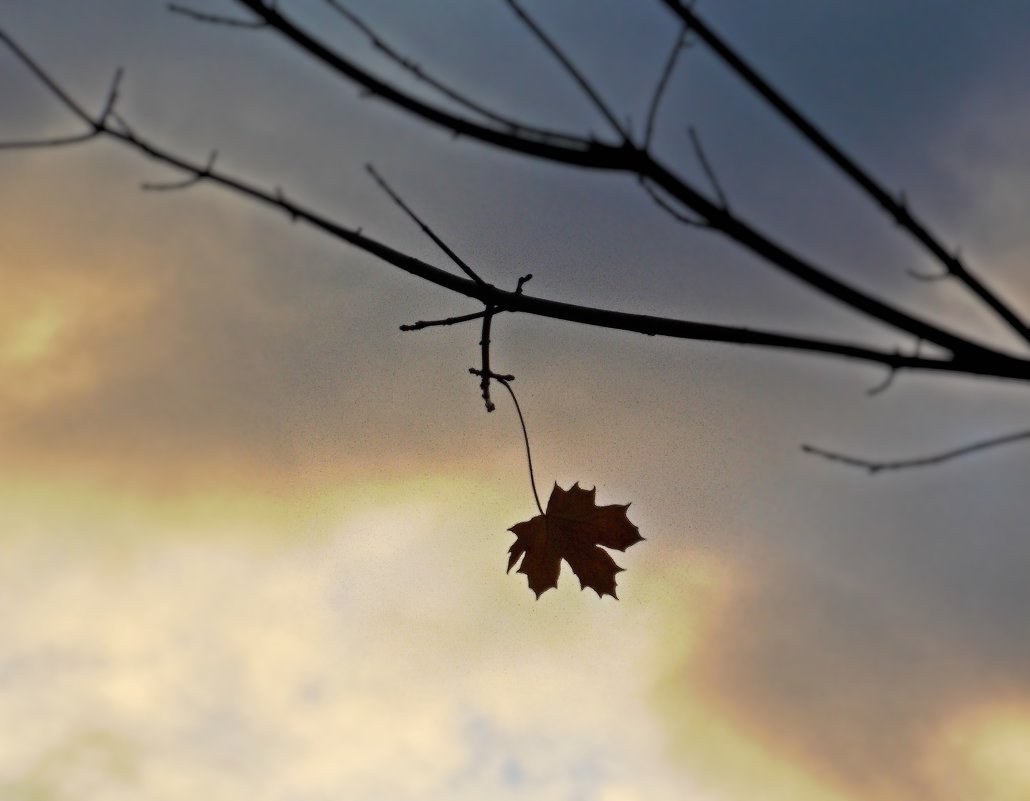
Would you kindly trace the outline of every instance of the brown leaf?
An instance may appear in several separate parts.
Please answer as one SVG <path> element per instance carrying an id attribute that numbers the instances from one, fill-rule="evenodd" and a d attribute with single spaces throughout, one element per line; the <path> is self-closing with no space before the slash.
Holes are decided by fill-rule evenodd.
<path id="1" fill-rule="evenodd" d="M 542 593 L 557 586 L 561 560 L 565 560 L 580 580 L 582 590 L 590 586 L 600 597 L 607 594 L 617 599 L 615 575 L 623 570 L 601 546 L 623 551 L 643 539 L 626 514 L 629 505 L 596 506 L 595 489 L 584 490 L 576 483 L 567 492 L 555 484 L 544 514 L 514 525 L 510 530 L 518 537 L 509 550 L 508 573 L 521 557 L 523 562 L 517 572 L 527 575 L 529 587 L 539 598 Z"/>

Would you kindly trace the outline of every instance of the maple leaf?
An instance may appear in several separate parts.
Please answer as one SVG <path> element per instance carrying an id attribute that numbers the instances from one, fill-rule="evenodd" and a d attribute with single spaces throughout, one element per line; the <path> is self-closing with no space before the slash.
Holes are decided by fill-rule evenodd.
<path id="1" fill-rule="evenodd" d="M 530 588 L 538 599 L 542 593 L 557 586 L 562 558 L 566 561 L 581 583 L 581 589 L 593 588 L 600 598 L 607 593 L 617 600 L 615 575 L 623 570 L 601 546 L 622 551 L 644 539 L 625 514 L 630 504 L 597 506 L 595 502 L 596 489 L 584 490 L 576 483 L 566 491 L 555 484 L 544 514 L 514 525 L 509 529 L 517 538 L 509 550 L 508 573 L 522 557 L 522 563 L 517 572 L 526 574 Z"/>

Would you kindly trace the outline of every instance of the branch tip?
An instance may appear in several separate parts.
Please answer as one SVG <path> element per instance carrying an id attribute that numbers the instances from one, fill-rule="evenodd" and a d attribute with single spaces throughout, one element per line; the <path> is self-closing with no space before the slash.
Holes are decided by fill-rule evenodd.
<path id="1" fill-rule="evenodd" d="M 728 212 L 730 208 L 727 198 L 709 161 L 703 148 L 700 137 L 695 128 L 691 125 L 688 129 L 688 134 L 690 138 L 697 158 L 710 184 L 718 199 L 719 205 L 723 211 Z"/>
<path id="2" fill-rule="evenodd" d="M 865 470 L 871 475 L 886 471 L 909 469 L 935 465 L 980 451 L 1030 439 L 1030 429 L 1010 434 L 981 440 L 950 450 L 925 456 L 892 461 L 879 461 L 860 458 L 806 444 L 802 445 L 802 451 L 830 461 Z"/>
<path id="3" fill-rule="evenodd" d="M 198 22 L 236 28 L 258 29 L 266 27 L 268 23 L 263 20 L 245 20 L 204 12 L 185 5 L 169 1 L 166 6 L 167 10 Z M 276 7 L 274 3 L 269 6 L 269 10 L 274 11 Z"/>
<path id="4" fill-rule="evenodd" d="M 659 105 L 680 53 L 688 45 L 687 38 L 690 28 L 690 24 L 684 23 L 664 66 L 655 89 L 646 119 L 645 132 L 642 146 L 645 151 L 649 148 L 652 138 Z"/>

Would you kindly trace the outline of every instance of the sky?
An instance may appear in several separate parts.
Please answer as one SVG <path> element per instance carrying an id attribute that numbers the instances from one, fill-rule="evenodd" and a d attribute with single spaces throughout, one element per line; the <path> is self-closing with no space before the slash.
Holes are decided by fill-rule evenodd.
<path id="1" fill-rule="evenodd" d="M 488 416 L 468 367 L 479 364 L 477 325 L 401 333 L 399 324 L 474 311 L 476 306 L 212 185 L 155 194 L 138 187 L 177 176 L 116 143 L 95 142 L 68 148 L 0 153 L 0 799 L 15 801 L 423 799 L 889 801 L 916 798 L 1006 801 L 1030 797 L 1029 503 L 1023 486 L 1030 452 L 1018 445 L 919 470 L 872 476 L 801 453 L 802 442 L 880 459 L 919 455 L 1026 428 L 1025 388 L 997 381 L 903 374 L 874 398 L 883 370 L 812 356 L 652 338 L 515 315 L 494 320 L 493 365 L 515 375 L 540 488 L 596 485 L 599 504 L 625 504 L 646 541 L 619 555 L 619 600 L 596 598 L 564 568 L 558 588 L 535 600 L 522 575 L 504 573 L 512 525 L 536 515 L 517 417 L 503 393 Z M 498 287 L 532 271 L 529 294 L 610 308 L 842 338 L 908 351 L 914 343 L 850 314 L 714 235 L 673 222 L 630 179 L 535 162 L 451 137 L 361 94 L 270 33 L 210 26 L 168 12 L 163 2 L 4 0 L 0 25 L 90 109 L 101 108 L 116 67 L 126 69 L 118 108 L 137 131 L 172 150 L 251 179 L 442 268 L 448 262 L 364 173 L 370 162 L 453 249 Z M 840 2 L 700 0 L 699 13 L 885 185 L 898 192 L 1011 303 L 1030 310 L 1030 170 L 1026 48 L 1030 6 L 1018 0 L 975 5 L 939 0 Z M 735 211 L 848 281 L 1016 353 L 1019 344 L 955 284 L 914 282 L 907 271 L 933 269 L 922 253 L 697 44 L 679 62 L 659 112 L 654 145 L 661 158 L 705 186 L 685 129 L 694 125 Z M 605 136 L 604 121 L 503 3 L 354 0 L 350 7 L 413 60 L 471 96 L 544 126 Z M 677 27 L 660 2 L 525 3 L 618 112 L 639 130 Z M 0 141 L 78 133 L 76 123 L 9 53 L 0 51 Z M 406 79 L 324 3 L 283 0 L 279 7 L 364 65 L 410 87 Z M 197 0 L 197 9 L 233 14 L 231 1 Z"/>

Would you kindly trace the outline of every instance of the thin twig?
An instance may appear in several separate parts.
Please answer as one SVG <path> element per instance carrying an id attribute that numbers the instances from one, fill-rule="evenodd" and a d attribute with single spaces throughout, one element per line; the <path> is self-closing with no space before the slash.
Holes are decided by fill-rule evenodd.
<path id="1" fill-rule="evenodd" d="M 383 190 L 421 229 L 455 264 L 473 280 L 481 284 L 486 284 L 469 265 L 465 262 L 430 229 L 405 203 L 392 189 L 376 171 L 371 164 L 366 164 L 366 170 Z"/>
<path id="2" fill-rule="evenodd" d="M 217 150 L 213 150 L 210 155 L 207 163 L 203 169 L 180 181 L 164 182 L 145 182 L 141 184 L 141 188 L 146 191 L 171 191 L 185 189 L 197 184 L 210 177 L 215 162 L 217 157 Z M 281 190 L 277 190 L 281 194 Z"/>
<path id="3" fill-rule="evenodd" d="M 649 147 L 652 139 L 656 117 L 660 102 L 674 68 L 680 52 L 687 46 L 687 38 L 690 29 L 688 25 L 684 25 L 681 30 L 664 66 L 653 95 L 646 121 L 644 140 L 642 146 L 645 150 Z"/>
<path id="4" fill-rule="evenodd" d="M 38 65 L 32 57 L 0 28 L 0 39 L 37 78 L 77 117 L 95 131 L 99 133 L 99 126 L 89 113 Z"/>
<path id="5" fill-rule="evenodd" d="M 506 127 L 515 133 L 530 134 L 543 139 L 576 142 L 576 138 L 570 138 L 560 132 L 552 131 L 526 124 L 496 112 L 462 94 L 430 75 L 419 65 L 389 45 L 374 29 L 338 0 L 324 0 L 330 7 L 366 36 L 377 50 L 415 78 L 461 106 L 483 117 Z"/>
<path id="6" fill-rule="evenodd" d="M 59 147 L 81 143 L 98 137 L 101 133 L 95 130 L 79 134 L 46 139 L 32 140 L 20 140 L 4 142 L 0 142 L 0 150 L 47 148 Z"/>
<path id="7" fill-rule="evenodd" d="M 804 452 L 819 456 L 828 460 L 867 470 L 871 474 L 885 471 L 907 469 L 934 465 L 979 451 L 1030 439 L 1030 430 L 1020 432 L 980 441 L 955 449 L 927 456 L 894 461 L 876 461 L 859 458 L 805 444 L 801 446 Z"/>
<path id="8" fill-rule="evenodd" d="M 724 211 L 728 211 L 730 207 L 726 196 L 706 155 L 702 146 L 700 138 L 695 128 L 691 126 L 687 130 L 698 160 L 701 165 L 710 184 L 718 199 L 719 205 Z"/>
<path id="9" fill-rule="evenodd" d="M 510 385 L 511 377 L 494 376 L 496 380 L 505 387 L 512 399 L 517 413 L 524 438 L 531 486 L 536 505 L 541 515 L 545 513 L 540 501 L 536 486 L 528 434 L 523 414 L 514 392 Z"/>
<path id="10" fill-rule="evenodd" d="M 256 29 L 267 27 L 267 23 L 263 20 L 244 20 L 203 12 L 190 7 L 175 3 L 168 3 L 167 8 L 170 12 L 181 15 L 200 22 L 228 27 Z"/>
<path id="11" fill-rule="evenodd" d="M 412 324 L 403 324 L 399 327 L 401 331 L 413 331 L 420 330 L 431 327 L 445 326 L 449 326 L 482 318 L 487 314 L 486 310 L 458 316 L 435 320 L 427 321 L 418 321 Z"/>
<path id="12" fill-rule="evenodd" d="M 490 397 L 490 381 L 493 376 L 490 366 L 490 335 L 492 320 L 497 308 L 488 305 L 483 316 L 482 330 L 480 343 L 481 349 L 481 369 L 479 373 L 481 379 L 480 386 L 487 413 L 492 412 L 496 409 Z"/>
<path id="13" fill-rule="evenodd" d="M 582 73 L 573 65 L 571 61 L 557 45 L 515 0 L 504 0 L 507 4 L 544 46 L 561 64 L 567 72 L 624 141 L 629 141 L 630 137 L 627 130 L 593 88 Z"/>
<path id="14" fill-rule="evenodd" d="M 710 224 L 701 219 L 692 217 L 683 213 L 675 208 L 664 199 L 658 193 L 649 183 L 646 179 L 642 179 L 638 182 L 655 203 L 660 208 L 679 222 L 692 227 L 701 228 L 713 228 Z"/>
<path id="15" fill-rule="evenodd" d="M 871 388 L 866 391 L 866 395 L 869 397 L 874 397 L 886 391 L 893 383 L 896 374 L 896 370 L 892 368 L 889 368 L 886 376 L 882 382 Z"/>
<path id="16" fill-rule="evenodd" d="M 99 126 L 104 125 L 109 117 L 114 111 L 119 95 L 119 90 L 123 74 L 123 69 L 119 66 L 115 72 L 104 107 L 99 117 Z"/>

